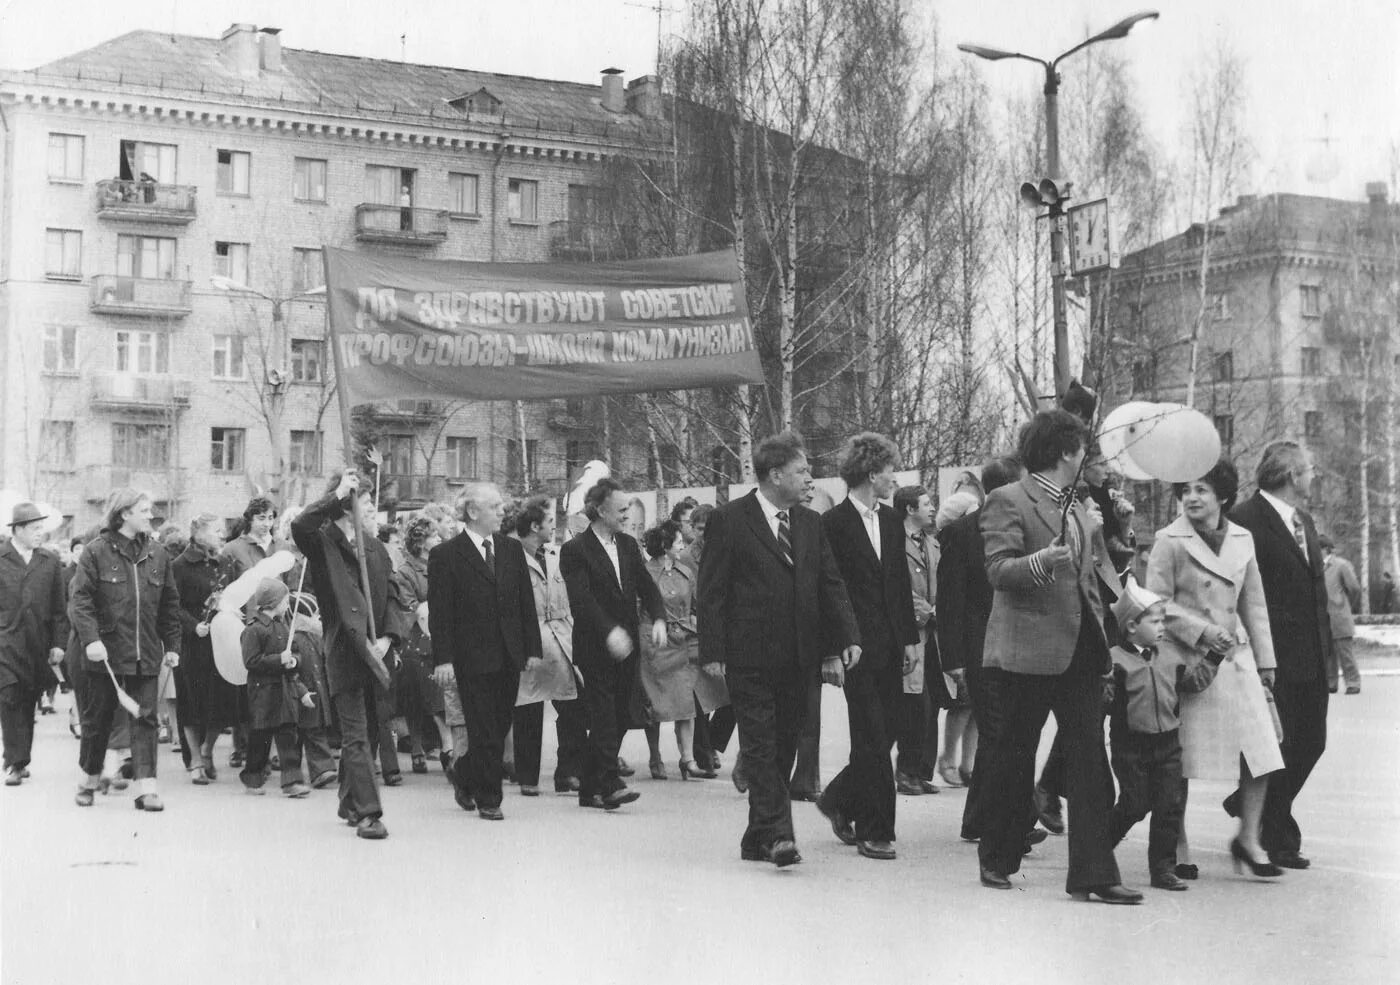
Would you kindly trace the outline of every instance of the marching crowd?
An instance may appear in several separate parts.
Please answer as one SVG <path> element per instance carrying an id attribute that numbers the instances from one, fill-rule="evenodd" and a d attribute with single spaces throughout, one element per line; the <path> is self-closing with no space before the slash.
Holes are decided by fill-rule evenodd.
<path id="1" fill-rule="evenodd" d="M 76 693 L 80 807 L 134 782 L 136 809 L 160 812 L 156 748 L 168 735 L 196 786 L 217 782 L 216 743 L 231 731 L 230 765 L 249 794 L 263 794 L 274 770 L 287 798 L 337 784 L 339 815 L 364 839 L 387 837 L 380 787 L 402 783 L 401 755 L 421 774 L 435 753 L 458 806 L 487 820 L 503 820 L 503 785 L 540 795 L 545 701 L 553 703 L 558 741 L 552 788 L 588 808 L 613 812 L 641 796 L 618 749 L 628 729 L 646 730 L 651 778 L 714 779 L 737 732 L 730 778 L 750 804 L 739 857 L 784 867 L 800 862 L 791 803 L 812 800 L 838 839 L 871 860 L 896 859 L 897 799 L 966 785 L 961 837 L 977 842 L 981 885 L 1002 890 L 1046 833 L 1069 835 L 1066 891 L 1077 899 L 1137 904 L 1143 895 L 1123 885 L 1113 850 L 1133 825 L 1149 817 L 1148 873 L 1152 887 L 1180 892 L 1198 875 L 1183 822 L 1189 778 L 1232 779 L 1239 785 L 1222 806 L 1240 821 L 1229 847 L 1235 868 L 1265 879 L 1308 866 L 1292 805 L 1325 747 L 1327 706 L 1341 660 L 1348 694 L 1361 688 L 1349 647 L 1357 581 L 1304 509 L 1311 464 L 1296 442 L 1278 441 L 1264 452 L 1248 499 L 1229 460 L 1174 488 L 1179 517 L 1157 533 L 1144 569 L 1136 572 L 1132 514 L 1073 407 L 1040 412 L 1021 429 L 1016 454 L 991 460 L 938 505 L 923 486 L 896 487 L 897 447 L 885 436 L 865 432 L 848 440 L 838 467 L 849 496 L 821 513 L 807 506 L 815 490 L 802 439 L 791 431 L 765 438 L 753 452 L 758 489 L 717 508 L 684 499 L 654 528 L 629 532 L 629 494 L 610 477 L 595 483 L 561 538 L 550 498 L 506 502 L 496 485 L 470 481 L 452 507 L 436 504 L 380 528 L 372 492 L 346 471 L 306 508 L 281 516 L 269 499 L 253 498 L 227 541 L 224 519 L 201 513 L 185 531 L 153 530 L 151 497 L 130 488 L 112 493 L 101 532 L 58 549 L 45 544 L 45 519 L 31 503 L 17 505 L 0 552 L 0 702 L 6 786 L 28 779 L 35 720 L 60 684 Z M 216 658 L 213 624 L 223 590 L 280 550 L 296 555 L 291 571 L 259 579 L 242 611 L 241 658 L 247 684 L 231 684 Z M 823 789 L 817 760 L 822 684 L 844 689 L 850 758 Z M 1043 726 L 1053 711 L 1058 729 L 1040 777 L 1034 771 Z M 663 724 L 674 734 L 675 774 L 663 749 Z"/>

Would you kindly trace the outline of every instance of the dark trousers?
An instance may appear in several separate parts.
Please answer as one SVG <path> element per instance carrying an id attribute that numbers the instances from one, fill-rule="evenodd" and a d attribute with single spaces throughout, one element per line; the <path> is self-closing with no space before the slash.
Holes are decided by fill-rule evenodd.
<path id="1" fill-rule="evenodd" d="M 847 704 L 850 739 L 850 757 L 847 765 L 826 787 L 822 801 L 852 821 L 857 838 L 866 841 L 895 841 L 896 799 L 891 754 L 901 701 L 902 668 L 899 660 L 888 658 L 883 665 L 871 667 L 863 661 L 847 672 L 844 690 Z"/>
<path id="2" fill-rule="evenodd" d="M 240 774 L 240 779 L 247 788 L 259 789 L 265 784 L 265 770 L 269 761 L 271 747 L 275 741 L 279 762 L 281 785 L 284 788 L 303 781 L 301 749 L 298 741 L 297 728 L 294 724 L 286 724 L 273 729 L 250 729 L 246 763 Z"/>
<path id="3" fill-rule="evenodd" d="M 516 776 L 522 786 L 536 786 L 539 782 L 542 754 L 544 705 L 543 701 L 516 706 L 513 713 L 515 762 Z M 586 737 L 581 700 L 557 700 L 553 702 L 556 713 L 556 732 L 558 744 L 557 760 L 554 775 L 556 782 L 578 774 L 581 747 Z"/>
<path id="4" fill-rule="evenodd" d="M 618 774 L 617 756 L 629 716 L 629 700 L 636 664 L 634 657 L 618 663 L 603 660 L 591 661 L 581 669 L 585 682 L 582 698 L 586 715 L 587 733 L 583 742 L 578 776 L 580 781 L 579 799 L 582 804 L 595 795 L 607 796 L 626 786 Z"/>
<path id="5" fill-rule="evenodd" d="M 373 714 L 370 724 L 371 748 L 372 758 L 376 756 L 380 763 L 381 774 L 385 777 L 400 774 L 396 742 L 391 726 L 395 711 L 395 699 L 393 691 L 386 689 L 374 684 L 372 688 L 374 697 Z"/>
<path id="6" fill-rule="evenodd" d="M 795 767 L 791 769 L 790 792 L 794 795 L 810 796 L 821 792 L 819 749 L 820 745 L 822 684 L 819 677 L 805 683 L 803 698 L 803 713 L 797 739 Z M 741 733 L 741 756 L 743 753 L 743 742 Z"/>
<path id="7" fill-rule="evenodd" d="M 902 693 L 902 681 L 895 724 L 897 753 L 896 769 L 900 774 L 932 781 L 938 756 L 939 734 L 939 710 L 929 691 L 930 682 L 926 677 L 924 690 L 918 694 Z M 941 673 L 936 686 L 943 687 Z"/>
<path id="8" fill-rule="evenodd" d="M 1066 793 L 1070 801 L 1069 860 L 1066 887 L 1067 893 L 1120 883 L 1120 877 L 1109 836 L 1108 821 L 1113 802 L 1113 787 L 1102 735 L 1102 679 L 1092 670 L 1102 657 L 1100 645 L 1083 637 L 1092 631 L 1092 615 L 1086 612 L 1083 619 L 1086 631 L 1079 641 L 1070 669 L 1059 675 L 1046 676 L 1022 674 L 984 667 L 982 674 L 994 678 L 993 692 L 1000 705 L 1001 727 L 995 729 L 985 767 L 974 767 L 985 776 L 980 789 L 983 809 L 979 858 L 982 866 L 1009 875 L 1020 868 L 1034 783 L 1035 756 L 1043 726 L 1052 710 L 1066 742 Z"/>
<path id="9" fill-rule="evenodd" d="M 83 670 L 74 676 L 81 717 L 80 767 L 86 775 L 93 776 L 101 774 L 113 727 L 114 717 L 120 710 L 115 689 L 105 670 Z M 141 715 L 130 717 L 130 746 L 134 779 L 155 778 L 158 726 L 155 707 L 158 697 L 158 678 L 154 676 L 116 675 L 125 691 L 140 704 Z"/>
<path id="10" fill-rule="evenodd" d="M 375 780 L 369 738 L 370 717 L 372 697 L 363 685 L 344 690 L 332 695 L 332 702 L 339 724 L 341 740 L 341 754 L 339 766 L 339 802 L 341 815 L 349 818 L 379 817 L 383 813 Z"/>
<path id="11" fill-rule="evenodd" d="M 1158 734 L 1127 733 L 1113 736 L 1111 764 L 1119 786 L 1119 798 L 1112 811 L 1109 823 L 1110 841 L 1115 848 L 1134 825 L 1150 814 L 1148 855 L 1149 871 L 1153 878 L 1175 870 L 1176 848 L 1182 826 L 1186 800 L 1186 785 L 1182 775 L 1181 750 L 1178 729 Z"/>
<path id="12" fill-rule="evenodd" d="M 35 708 L 39 697 L 43 692 L 43 688 L 15 683 L 0 690 L 0 739 L 3 743 L 3 764 L 6 769 L 27 767 L 31 759 L 35 720 Z"/>
<path id="13" fill-rule="evenodd" d="M 1062 731 L 1057 731 L 1037 784 L 1049 795 L 1055 797 L 1064 797 L 1066 793 L 1066 759 L 1065 742 Z"/>
<path id="14" fill-rule="evenodd" d="M 334 771 L 336 767 L 326 728 L 322 726 L 298 729 L 298 739 L 309 777 L 313 780 L 325 773 Z"/>
<path id="15" fill-rule="evenodd" d="M 468 751 L 460 778 L 471 792 L 479 808 L 499 808 L 503 798 L 505 736 L 510 732 L 519 684 L 519 671 L 512 668 L 489 673 L 469 675 L 458 673 L 457 680 L 468 737 Z"/>
<path id="16" fill-rule="evenodd" d="M 1268 852 L 1300 851 L 1302 838 L 1300 828 L 1293 815 L 1293 804 L 1326 747 L 1326 719 L 1329 697 L 1325 680 L 1303 682 L 1276 681 L 1273 693 L 1284 736 L 1281 746 L 1285 769 L 1269 774 L 1262 820 L 1261 845 Z"/>
<path id="17" fill-rule="evenodd" d="M 975 756 L 971 782 L 967 786 L 960 835 L 964 839 L 972 841 L 980 839 L 982 833 L 986 768 L 990 761 L 992 748 L 997 734 L 1003 725 L 1002 704 L 994 691 L 998 679 L 995 673 L 989 677 L 980 667 L 968 666 L 965 673 L 972 716 L 977 725 L 979 741 Z"/>
<path id="18" fill-rule="evenodd" d="M 810 682 L 794 663 L 782 668 L 758 669 L 726 667 L 726 681 L 737 724 L 744 772 L 748 782 L 749 813 L 748 826 L 741 840 L 741 849 L 764 852 L 777 840 L 794 840 L 789 781 L 797 753 L 798 737 L 805 720 L 810 690 Z"/>
<path id="19" fill-rule="evenodd" d="M 1359 688 L 1361 684 L 1358 666 L 1355 659 L 1353 637 L 1333 638 L 1333 645 L 1326 657 L 1326 680 L 1329 690 L 1336 689 L 1339 667 L 1347 688 Z"/>

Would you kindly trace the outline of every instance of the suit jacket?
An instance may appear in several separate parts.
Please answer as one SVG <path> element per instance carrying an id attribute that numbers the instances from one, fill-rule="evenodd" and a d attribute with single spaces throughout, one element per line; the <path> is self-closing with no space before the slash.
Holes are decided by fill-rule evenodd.
<path id="1" fill-rule="evenodd" d="M 970 513 L 948 524 L 937 536 L 941 549 L 936 575 L 939 612 L 934 623 L 942 667 L 946 671 L 965 667 L 976 669 L 981 667 L 988 620 L 992 611 L 993 591 L 986 574 L 983 542 L 977 513 Z"/>
<path id="2" fill-rule="evenodd" d="M 1049 584 L 1037 584 L 1029 557 L 1050 545 L 1061 532 L 1061 514 L 1053 499 L 1029 474 L 1020 481 L 994 490 L 978 514 L 984 545 L 986 573 L 995 593 L 983 648 L 983 665 L 1025 674 L 1052 675 L 1066 672 L 1074 655 L 1081 628 L 1081 616 L 1086 610 L 1094 621 L 1094 630 L 1102 644 L 1101 674 L 1110 673 L 1111 662 L 1103 629 L 1103 608 L 1098 579 L 1108 574 L 1118 584 L 1109 562 L 1100 529 L 1090 529 L 1082 505 L 1075 503 L 1069 519 L 1078 526 L 1081 551 L 1069 567 L 1057 571 Z"/>
<path id="3" fill-rule="evenodd" d="M 908 564 L 905 557 L 905 533 L 903 524 L 890 507 L 879 503 L 877 510 L 881 552 L 877 558 L 859 511 L 848 497 L 821 516 L 821 523 L 842 577 L 859 629 L 862 648 L 861 665 L 873 668 L 883 667 L 890 662 L 902 663 L 902 646 L 920 643 L 919 626 L 915 618 Z"/>
<path id="4" fill-rule="evenodd" d="M 1300 510 L 1308 549 L 1306 558 L 1276 510 L 1258 492 L 1230 512 L 1230 520 L 1250 531 L 1254 539 L 1254 546 L 1266 599 L 1279 680 L 1293 682 L 1320 681 L 1325 675 L 1325 660 L 1332 644 L 1322 553 L 1311 516 Z"/>
<path id="5" fill-rule="evenodd" d="M 493 567 L 489 567 L 466 531 L 432 549 L 428 562 L 429 627 L 435 664 L 451 663 L 458 678 L 507 670 L 521 671 L 528 659 L 543 654 L 529 570 L 520 541 L 492 534 Z"/>
<path id="6" fill-rule="evenodd" d="M 584 668 L 601 663 L 610 664 L 614 662 L 607 649 L 606 640 L 612 629 L 621 626 L 633 639 L 632 661 L 640 651 L 639 624 L 639 603 L 652 621 L 665 618 L 665 608 L 659 590 L 647 570 L 637 541 L 627 534 L 617 533 L 615 538 L 619 559 L 620 579 L 602 544 L 590 527 L 561 546 L 560 567 L 565 583 L 574 622 L 572 636 L 574 663 Z"/>
<path id="7" fill-rule="evenodd" d="M 787 566 L 755 491 L 712 512 L 706 528 L 697 589 L 701 663 L 721 663 L 740 668 L 778 668 L 792 652 L 805 672 L 816 673 L 823 658 L 862 641 L 850 600 L 818 514 L 800 505 L 789 510 L 795 564 Z M 902 565 L 902 547 L 895 552 Z"/>
<path id="8" fill-rule="evenodd" d="M 1360 603 L 1360 588 L 1355 569 L 1349 561 L 1336 555 L 1324 560 L 1324 574 L 1328 595 L 1328 611 L 1333 639 L 1352 638 L 1355 634 L 1354 610 Z"/>
<path id="9" fill-rule="evenodd" d="M 66 590 L 62 580 L 62 567 L 55 556 L 42 548 L 35 550 L 29 563 L 25 563 L 11 541 L 0 542 L 0 688 L 18 683 L 26 691 L 47 686 L 53 680 L 47 669 L 50 649 L 66 647 L 67 642 Z"/>

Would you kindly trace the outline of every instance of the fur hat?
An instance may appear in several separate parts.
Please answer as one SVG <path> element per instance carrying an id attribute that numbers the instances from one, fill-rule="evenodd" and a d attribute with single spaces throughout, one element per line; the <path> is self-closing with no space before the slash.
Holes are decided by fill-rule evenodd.
<path id="1" fill-rule="evenodd" d="M 1164 603 L 1165 599 L 1141 587 L 1131 575 L 1125 579 L 1122 593 L 1110 608 L 1120 627 L 1125 627 L 1130 622 L 1136 620 L 1147 610 L 1155 605 Z"/>
<path id="2" fill-rule="evenodd" d="M 275 608 L 290 593 L 284 582 L 274 578 L 263 578 L 259 583 L 248 604 L 249 610 L 256 612 Z"/>

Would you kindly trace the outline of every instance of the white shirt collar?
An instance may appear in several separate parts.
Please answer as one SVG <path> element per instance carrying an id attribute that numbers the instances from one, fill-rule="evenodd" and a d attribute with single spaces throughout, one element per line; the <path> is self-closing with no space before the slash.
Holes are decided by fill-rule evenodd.
<path id="1" fill-rule="evenodd" d="M 23 548 L 17 541 L 12 539 L 11 543 L 16 551 L 24 562 L 26 566 L 30 563 L 36 550 Z"/>
<path id="2" fill-rule="evenodd" d="M 765 516 L 771 524 L 776 522 L 779 513 L 784 512 L 788 513 L 790 518 L 791 513 L 790 509 L 781 508 L 772 503 L 763 493 L 761 489 L 755 494 Z"/>
<path id="3" fill-rule="evenodd" d="M 485 559 L 485 550 L 484 545 L 486 538 L 470 528 L 465 528 L 465 531 L 481 556 Z"/>
<path id="4" fill-rule="evenodd" d="M 1278 513 L 1289 532 L 1293 533 L 1293 518 L 1298 510 L 1274 495 L 1261 489 L 1260 494 L 1271 507 Z"/>
<path id="5" fill-rule="evenodd" d="M 848 498 L 857 511 L 864 520 L 869 520 L 878 519 L 878 501 L 874 507 L 868 508 L 858 500 L 848 494 Z"/>

